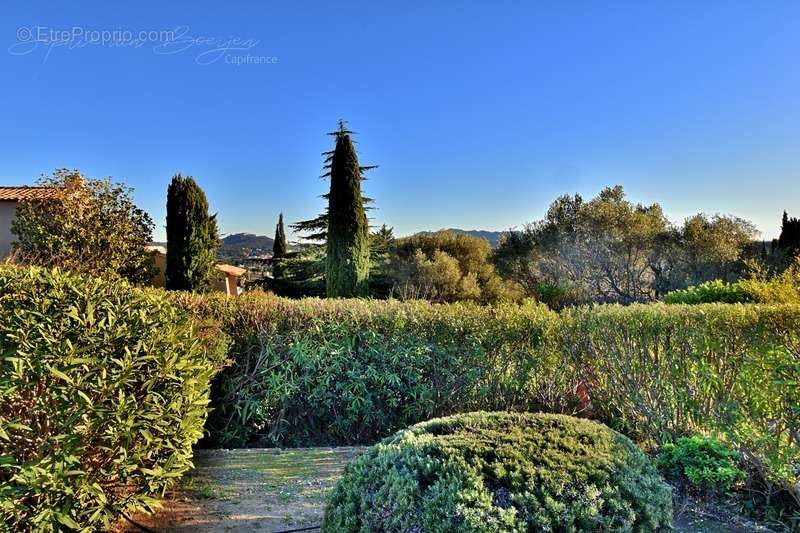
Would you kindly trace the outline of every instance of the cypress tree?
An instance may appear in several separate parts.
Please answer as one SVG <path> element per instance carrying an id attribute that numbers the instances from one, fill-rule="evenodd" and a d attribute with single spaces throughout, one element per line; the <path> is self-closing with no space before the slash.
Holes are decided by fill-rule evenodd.
<path id="1" fill-rule="evenodd" d="M 166 289 L 171 290 L 181 290 L 203 292 L 210 290 L 216 278 L 215 256 L 220 244 L 216 215 L 209 215 L 206 195 L 191 176 L 184 177 L 177 173 L 172 179 L 167 192 L 167 244 Z"/>
<path id="2" fill-rule="evenodd" d="M 281 212 L 276 227 L 273 248 L 273 255 L 272 259 L 273 271 L 273 278 L 278 279 L 283 278 L 283 263 L 288 251 L 288 247 L 285 234 L 283 217 Z"/>
<path id="3" fill-rule="evenodd" d="M 281 212 L 276 227 L 273 249 L 273 258 L 280 258 L 285 256 L 288 250 L 284 227 L 283 216 Z"/>
<path id="4" fill-rule="evenodd" d="M 356 151 L 350 136 L 352 132 L 346 129 L 344 122 L 340 121 L 338 131 L 331 133 L 335 138 L 335 147 L 326 161 L 330 180 L 330 191 L 328 196 L 326 258 L 325 275 L 327 297 L 350 297 L 367 295 L 370 266 L 370 245 L 369 228 L 361 191 L 362 168 L 359 163 Z"/>
<path id="5" fill-rule="evenodd" d="M 800 219 L 796 218 L 790 218 L 785 210 L 782 217 L 781 232 L 778 241 L 778 246 L 785 251 L 788 255 L 790 257 L 800 252 Z"/>
<path id="6" fill-rule="evenodd" d="M 306 258 L 295 262 L 297 274 L 293 276 L 298 283 L 311 287 L 320 284 L 319 293 L 325 292 L 329 297 L 346 297 L 367 295 L 369 291 L 369 274 L 371 266 L 368 221 L 365 213 L 372 200 L 362 195 L 361 181 L 365 172 L 376 167 L 359 165 L 358 159 L 351 137 L 352 133 L 346 129 L 344 121 L 340 121 L 338 130 L 328 134 L 335 137 L 335 148 L 322 154 L 326 156 L 324 177 L 330 178 L 330 191 L 322 197 L 328 200 L 327 210 L 316 218 L 291 224 L 295 230 L 306 234 L 305 240 L 310 241 L 298 255 Z"/>

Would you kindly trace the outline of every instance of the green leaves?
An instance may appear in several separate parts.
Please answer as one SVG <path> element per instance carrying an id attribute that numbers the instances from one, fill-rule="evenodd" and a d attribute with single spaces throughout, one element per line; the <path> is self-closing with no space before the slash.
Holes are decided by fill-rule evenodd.
<path id="1" fill-rule="evenodd" d="M 674 442 L 663 445 L 658 455 L 657 464 L 660 470 L 669 476 L 687 479 L 693 486 L 713 491 L 718 490 L 726 491 L 731 489 L 734 485 L 747 479 L 746 472 L 739 467 L 740 455 L 720 441 L 713 438 L 696 435 L 691 437 L 683 437 Z"/>
<path id="2" fill-rule="evenodd" d="M 215 318 L 233 340 L 229 365 L 219 375 L 209 425 L 212 442 L 225 446 L 308 445 L 369 443 L 420 420 L 477 409 L 546 411 L 587 414 L 637 439 L 658 444 L 699 432 L 714 435 L 745 454 L 756 470 L 765 472 L 771 482 L 791 488 L 799 480 L 795 469 L 800 453 L 800 307 L 793 305 L 669 305 L 597 306 L 554 312 L 536 304 L 484 306 L 462 304 L 434 305 L 423 302 L 287 299 L 251 294 L 237 299 L 183 295 L 172 295 L 183 307 L 206 318 Z"/>
<path id="3" fill-rule="evenodd" d="M 790 489 L 800 480 L 792 465 L 800 459 L 800 442 L 795 436 L 800 426 L 800 360 L 796 351 L 800 343 L 800 305 L 739 305 L 707 304 L 688 306 L 652 304 L 624 307 L 614 306 L 574 309 L 562 313 L 565 346 L 579 372 L 587 377 L 592 415 L 637 438 L 657 443 L 674 441 L 688 434 L 702 433 L 712 435 L 743 452 L 753 471 L 763 472 L 765 482 Z"/>
<path id="4" fill-rule="evenodd" d="M 554 331 L 558 315 L 539 305 L 484 307 L 473 305 L 434 306 L 424 302 L 391 302 L 341 301 L 309 299 L 298 301 L 249 295 L 219 304 L 218 297 L 196 297 L 190 309 L 211 308 L 234 341 L 230 354 L 233 363 L 219 375 L 208 428 L 213 442 L 222 446 L 344 444 L 371 442 L 414 422 L 475 407 L 492 408 L 536 408 L 546 401 L 541 395 L 568 395 L 571 385 L 558 367 L 546 331 Z"/>
<path id="5" fill-rule="evenodd" d="M 672 518 L 671 488 L 665 484 L 643 453 L 629 439 L 598 423 L 561 415 L 476 412 L 430 420 L 399 432 L 377 444 L 347 466 L 343 476 L 329 498 L 322 529 L 326 532 L 395 531 L 477 532 L 582 531 L 658 531 L 670 529 Z"/>
<path id="6" fill-rule="evenodd" d="M 211 337 L 201 338 L 187 316 L 168 303 L 162 291 L 136 289 L 123 282 L 113 282 L 41 269 L 21 269 L 0 266 L 0 355 L 0 440 L 0 523 L 12 526 L 15 531 L 108 530 L 120 510 L 142 509 L 191 466 L 191 447 L 201 436 L 208 410 L 209 384 L 218 342 Z"/>

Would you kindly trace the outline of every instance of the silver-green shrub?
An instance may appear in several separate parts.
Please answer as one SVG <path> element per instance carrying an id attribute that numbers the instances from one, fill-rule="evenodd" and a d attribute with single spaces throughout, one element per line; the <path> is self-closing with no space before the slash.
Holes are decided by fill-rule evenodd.
<path id="1" fill-rule="evenodd" d="M 414 426 L 382 441 L 346 467 L 345 473 L 330 496 L 322 527 L 324 533 L 355 533 L 367 531 L 446 533 L 523 533 L 531 531 L 616 531 L 649 532 L 671 530 L 672 494 L 650 461 L 629 439 L 599 423 L 562 415 L 476 412 L 428 421 Z"/>

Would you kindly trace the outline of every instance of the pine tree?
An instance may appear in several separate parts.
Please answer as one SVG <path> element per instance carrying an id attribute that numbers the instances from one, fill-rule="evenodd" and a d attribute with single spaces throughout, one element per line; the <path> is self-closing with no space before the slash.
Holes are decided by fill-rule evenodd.
<path id="1" fill-rule="evenodd" d="M 338 130 L 329 134 L 335 137 L 335 146 L 333 150 L 325 153 L 327 171 L 322 177 L 330 177 L 330 191 L 322 197 L 328 200 L 327 210 L 317 218 L 293 224 L 294 229 L 307 233 L 306 240 L 323 243 L 319 248 L 309 247 L 305 252 L 309 258 L 308 265 L 321 265 L 319 275 L 324 277 L 325 291 L 328 297 L 342 297 L 365 296 L 369 293 L 370 253 L 370 237 L 366 211 L 371 199 L 364 197 L 361 191 L 362 173 L 376 167 L 359 165 L 357 154 L 351 138 L 352 132 L 347 129 L 344 122 L 340 120 Z M 319 262 L 320 254 L 325 254 Z"/>
<path id="2" fill-rule="evenodd" d="M 215 256 L 220 244 L 216 215 L 209 215 L 206 195 L 191 176 L 184 177 L 178 174 L 173 177 L 167 192 L 167 246 L 166 289 L 171 290 L 181 290 L 203 292 L 210 290 L 216 278 Z"/>

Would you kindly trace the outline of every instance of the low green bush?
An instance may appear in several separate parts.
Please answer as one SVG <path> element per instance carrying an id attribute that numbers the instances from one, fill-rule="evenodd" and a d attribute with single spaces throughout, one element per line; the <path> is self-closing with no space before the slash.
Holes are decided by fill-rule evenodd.
<path id="1" fill-rule="evenodd" d="M 687 481 L 692 487 L 714 491 L 720 490 L 727 491 L 746 479 L 746 472 L 739 467 L 740 455 L 723 443 L 715 438 L 696 435 L 689 437 L 683 437 L 672 443 L 666 443 L 661 447 L 657 459 L 657 466 L 667 477 L 681 481 Z"/>
<path id="2" fill-rule="evenodd" d="M 734 283 L 727 283 L 720 280 L 709 281 L 686 289 L 669 292 L 664 297 L 664 302 L 671 304 L 730 303 L 739 303 L 752 302 L 766 304 L 800 304 L 800 256 L 798 256 L 789 267 L 782 272 L 772 275 L 761 265 L 754 263 L 749 264 L 751 272 L 749 276 Z"/>
<path id="3" fill-rule="evenodd" d="M 300 301 L 255 294 L 232 299 L 181 294 L 173 298 L 198 316 L 217 317 L 233 341 L 229 356 L 231 363 L 216 379 L 213 386 L 213 410 L 207 426 L 211 433 L 209 446 L 316 445 L 371 443 L 411 424 L 437 416 L 477 409 L 565 409 L 572 399 L 570 377 L 560 369 L 561 358 L 553 346 L 559 317 L 542 305 L 535 304 L 483 307 L 472 304 L 435 305 L 425 302 L 337 300 L 304 299 Z"/>
<path id="4" fill-rule="evenodd" d="M 414 426 L 382 441 L 346 467 L 345 472 L 328 500 L 321 531 L 328 533 L 340 533 L 369 531 L 452 533 L 459 532 L 597 531 L 665 531 L 671 529 L 672 493 L 647 458 L 628 438 L 598 423 L 561 415 L 481 412 L 436 419 Z"/>
<path id="5" fill-rule="evenodd" d="M 798 255 L 790 265 L 782 272 L 772 276 L 762 267 L 758 265 L 751 266 L 751 275 L 746 279 L 740 280 L 738 284 L 742 290 L 748 294 L 753 301 L 761 303 L 780 304 L 800 304 L 800 255 Z"/>
<path id="6" fill-rule="evenodd" d="M 0 266 L 0 522 L 15 531 L 106 530 L 121 512 L 145 508 L 191 465 L 192 445 L 201 437 L 209 399 L 209 380 L 213 372 L 213 343 L 201 342 L 185 314 L 178 311 L 161 292 L 136 289 L 121 281 L 110 282 L 43 269 L 24 269 Z"/>
<path id="7" fill-rule="evenodd" d="M 666 294 L 663 299 L 665 303 L 672 304 L 692 304 L 713 303 L 717 302 L 722 303 L 742 303 L 752 301 L 752 297 L 737 283 L 730 283 L 719 280 L 713 280 L 685 289 L 672 291 Z"/>

